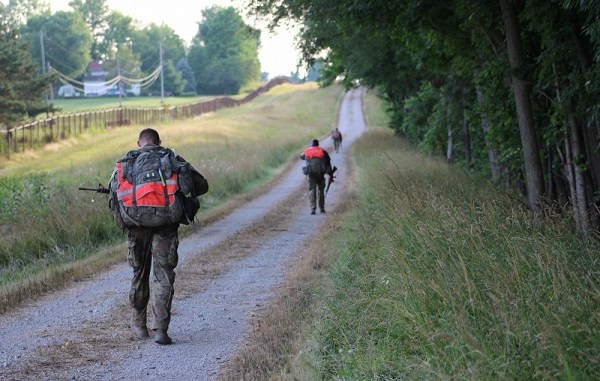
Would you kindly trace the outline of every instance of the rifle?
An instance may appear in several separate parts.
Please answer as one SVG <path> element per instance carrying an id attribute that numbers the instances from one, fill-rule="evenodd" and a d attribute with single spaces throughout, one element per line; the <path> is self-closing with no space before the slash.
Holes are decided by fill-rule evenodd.
<path id="1" fill-rule="evenodd" d="M 326 195 L 328 191 L 330 187 L 330 186 L 334 181 L 335 175 L 334 177 L 334 173 L 337 171 L 337 167 L 335 166 L 334 166 L 330 175 L 329 178 L 325 193 Z"/>
<path id="2" fill-rule="evenodd" d="M 104 187 L 103 185 L 99 183 L 97 188 L 92 188 L 80 187 L 77 189 L 87 191 L 93 191 L 99 193 L 109 194 L 110 193 L 109 189 Z"/>

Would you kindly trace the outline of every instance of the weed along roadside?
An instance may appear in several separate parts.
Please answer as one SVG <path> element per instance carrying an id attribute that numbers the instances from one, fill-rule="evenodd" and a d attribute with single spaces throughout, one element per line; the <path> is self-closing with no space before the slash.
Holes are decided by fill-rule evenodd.
<path id="1" fill-rule="evenodd" d="M 530 214 L 513 203 L 513 196 L 440 160 L 422 155 L 381 126 L 387 125 L 377 103 L 367 95 L 365 105 L 371 130 L 353 146 L 352 157 L 356 172 L 355 181 L 343 213 L 304 250 L 302 263 L 281 290 L 279 297 L 256 318 L 256 330 L 223 379 L 340 380 L 474 379 L 479 380 L 579 379 L 600 379 L 599 333 L 600 317 L 598 242 L 583 243 L 573 231 L 571 222 L 552 217 L 542 223 L 534 223 Z"/>
<path id="2" fill-rule="evenodd" d="M 112 246 L 122 244 L 124 237 L 112 221 L 105 197 L 76 190 L 79 186 L 106 183 L 116 160 L 137 140 L 139 125 L 102 132 L 85 133 L 71 140 L 17 157 L 5 165 L 0 175 L 0 223 L 2 234 L 0 240 L 0 310 L 5 310 L 38 293 L 59 287 L 73 280 L 107 268 L 113 263 L 124 262 L 123 249 Z M 215 219 L 220 215 L 219 208 L 230 210 L 234 197 L 257 189 L 281 173 L 282 165 L 292 157 L 314 136 L 320 136 L 329 131 L 335 120 L 335 111 L 343 92 L 338 86 L 319 90 L 315 84 L 297 85 L 283 84 L 240 107 L 225 109 L 193 119 L 154 126 L 166 142 L 196 167 L 201 168 L 211 185 L 211 190 L 202 202 L 200 216 Z"/>

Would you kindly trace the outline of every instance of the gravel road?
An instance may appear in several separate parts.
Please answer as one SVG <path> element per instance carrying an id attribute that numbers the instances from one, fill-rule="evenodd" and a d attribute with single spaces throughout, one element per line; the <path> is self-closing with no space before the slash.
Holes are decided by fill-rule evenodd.
<path id="1" fill-rule="evenodd" d="M 0 335 L 0 380 L 214 380 L 249 332 L 256 309 L 268 304 L 278 285 L 293 266 L 298 249 L 318 230 L 326 218 L 322 215 L 310 215 L 306 182 L 301 173 L 302 161 L 298 161 L 272 189 L 237 209 L 222 219 L 181 240 L 179 250 L 180 254 L 169 333 L 175 343 L 161 347 L 150 339 L 143 341 L 135 340 L 128 326 L 129 310 L 126 299 L 132 272 L 126 262 L 108 271 L 78 282 L 69 287 L 43 296 L 1 316 Z M 343 199 L 346 155 L 345 151 L 365 130 L 360 88 L 345 93 L 339 111 L 338 126 L 344 135 L 343 146 L 339 153 L 334 153 L 329 138 L 322 140 L 322 146 L 327 149 L 339 171 L 326 199 L 327 212 L 333 214 Z"/>

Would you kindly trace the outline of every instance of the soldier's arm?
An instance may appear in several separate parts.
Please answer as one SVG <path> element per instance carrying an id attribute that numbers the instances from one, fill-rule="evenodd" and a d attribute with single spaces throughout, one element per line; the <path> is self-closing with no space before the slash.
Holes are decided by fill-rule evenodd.
<path id="1" fill-rule="evenodd" d="M 327 168 L 326 173 L 330 175 L 332 174 L 332 170 L 331 161 L 330 157 L 327 151 L 323 150 L 324 154 L 324 160 Z"/>
<path id="2" fill-rule="evenodd" d="M 180 179 L 180 185 L 185 194 L 189 192 L 192 197 L 196 197 L 208 192 L 209 186 L 207 181 L 202 174 L 198 171 L 190 164 L 184 159 L 181 156 L 177 155 L 177 159 L 179 168 L 179 175 L 185 177 L 184 179 Z"/>

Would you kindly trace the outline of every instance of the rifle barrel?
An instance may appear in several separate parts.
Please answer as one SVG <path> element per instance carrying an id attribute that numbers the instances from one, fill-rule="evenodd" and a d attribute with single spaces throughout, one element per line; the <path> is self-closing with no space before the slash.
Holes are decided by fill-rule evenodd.
<path id="1" fill-rule="evenodd" d="M 110 191 L 106 188 L 102 187 L 96 188 L 92 188 L 80 187 L 77 189 L 87 191 L 94 191 L 100 193 L 104 193 L 108 194 L 109 192 Z"/>

